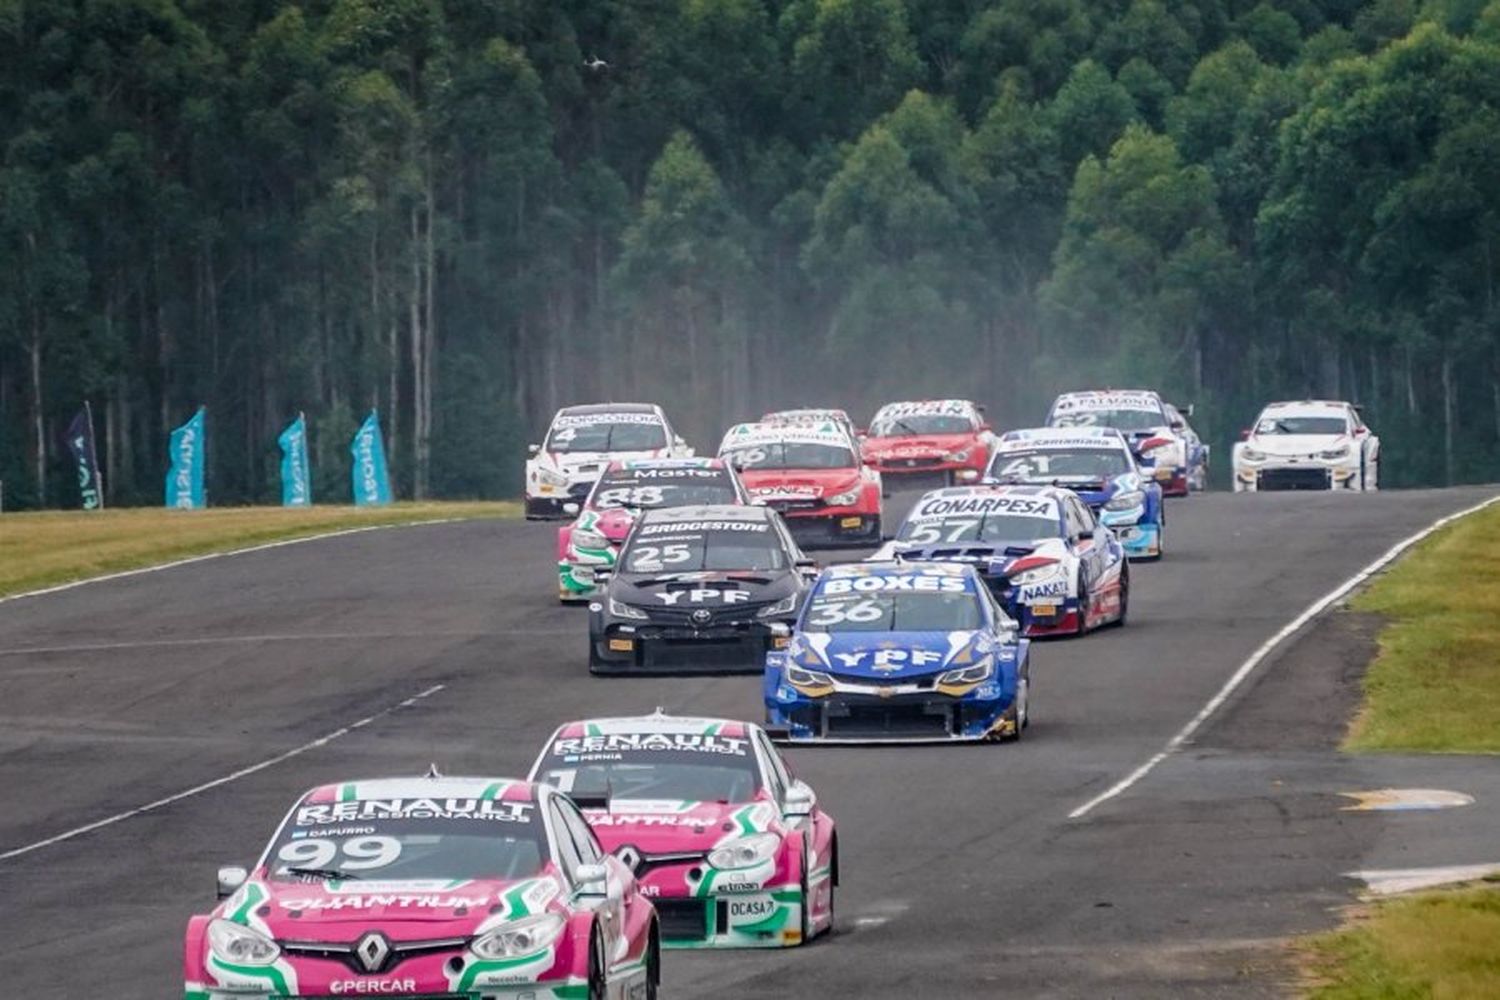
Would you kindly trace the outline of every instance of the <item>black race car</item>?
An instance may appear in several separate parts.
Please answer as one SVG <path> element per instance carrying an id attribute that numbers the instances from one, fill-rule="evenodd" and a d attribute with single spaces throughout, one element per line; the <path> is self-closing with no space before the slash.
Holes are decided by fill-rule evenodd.
<path id="1" fill-rule="evenodd" d="M 762 671 L 765 653 L 786 641 L 772 632 L 775 623 L 793 623 L 816 567 L 797 546 L 780 515 L 763 507 L 717 505 L 648 510 L 638 519 L 624 543 L 619 562 L 590 610 L 590 669 L 593 673 Z"/>

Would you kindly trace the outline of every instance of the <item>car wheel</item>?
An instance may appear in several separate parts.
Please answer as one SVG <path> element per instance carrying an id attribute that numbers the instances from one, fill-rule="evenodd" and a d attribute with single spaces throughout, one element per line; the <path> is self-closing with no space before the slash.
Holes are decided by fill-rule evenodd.
<path id="1" fill-rule="evenodd" d="M 1087 631 L 1087 609 L 1089 605 L 1089 598 L 1087 586 L 1080 576 L 1077 592 L 1078 596 L 1078 612 L 1077 623 L 1074 636 L 1083 636 Z"/>
<path id="2" fill-rule="evenodd" d="M 1128 566 L 1122 565 L 1121 572 L 1119 604 L 1119 615 L 1113 623 L 1114 627 L 1123 627 L 1127 620 L 1130 584 Z"/>
<path id="3" fill-rule="evenodd" d="M 647 948 L 646 987 L 646 1000 L 657 1000 L 659 994 L 660 976 L 660 949 L 659 928 L 653 923 Z"/>
<path id="4" fill-rule="evenodd" d="M 1016 697 L 1011 707 L 1006 714 L 1011 725 L 1008 742 L 1019 742 L 1022 738 L 1023 731 L 1029 724 L 1029 678 L 1022 676 L 1018 680 Z"/>
<path id="5" fill-rule="evenodd" d="M 607 972 L 607 962 L 602 938 L 596 926 L 591 934 L 588 974 L 588 1000 L 607 1000 L 608 991 Z"/>
<path id="6" fill-rule="evenodd" d="M 804 852 L 800 882 L 800 887 L 802 895 L 802 902 L 800 919 L 801 929 L 801 945 L 805 946 L 811 942 L 813 937 L 812 902 L 808 873 L 810 861 Z"/>

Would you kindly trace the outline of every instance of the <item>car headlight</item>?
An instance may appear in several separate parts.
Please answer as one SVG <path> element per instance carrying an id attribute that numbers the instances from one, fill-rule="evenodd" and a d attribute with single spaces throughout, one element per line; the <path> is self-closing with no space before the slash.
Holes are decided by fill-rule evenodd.
<path id="1" fill-rule="evenodd" d="M 1266 454 L 1251 448 L 1247 447 L 1240 450 L 1240 457 L 1246 461 L 1251 462 L 1259 462 L 1266 459 Z"/>
<path id="2" fill-rule="evenodd" d="M 951 452 L 944 455 L 944 460 L 948 462 L 960 463 L 967 462 L 970 456 L 970 450 L 965 449 L 959 451 Z"/>
<path id="3" fill-rule="evenodd" d="M 511 921 L 500 925 L 475 937 L 469 945 L 469 950 L 477 957 L 484 960 L 497 960 L 520 957 L 533 954 L 547 947 L 557 940 L 566 927 L 566 921 L 558 914 L 544 913 Z"/>
<path id="4" fill-rule="evenodd" d="M 224 919 L 216 919 L 209 924 L 207 935 L 210 950 L 215 957 L 226 963 L 253 966 L 269 966 L 279 958 L 281 949 L 275 941 L 255 929 Z"/>
<path id="5" fill-rule="evenodd" d="M 1116 495 L 1104 504 L 1104 510 L 1117 511 L 1128 510 L 1144 504 L 1145 494 L 1141 491 L 1130 491 Z"/>
<path id="6" fill-rule="evenodd" d="M 1061 564 L 1055 562 L 1025 570 L 1009 577 L 1012 585 L 1023 586 L 1038 583 L 1060 574 Z"/>
<path id="7" fill-rule="evenodd" d="M 860 497 L 861 490 L 860 486 L 853 489 L 829 498 L 826 502 L 828 506 L 849 506 L 857 503 Z"/>
<path id="8" fill-rule="evenodd" d="M 568 480 L 566 476 L 558 472 L 538 466 L 535 472 L 538 482 L 556 487 L 564 487 L 568 485 Z"/>
<path id="9" fill-rule="evenodd" d="M 804 668 L 788 662 L 785 666 L 785 671 L 788 682 L 797 687 L 809 688 L 832 687 L 833 683 L 831 676 L 823 672 Z"/>
<path id="10" fill-rule="evenodd" d="M 648 614 L 641 609 L 619 601 L 611 597 L 608 602 L 609 613 L 614 617 L 638 620 L 645 620 L 649 618 Z"/>
<path id="11" fill-rule="evenodd" d="M 1319 459 L 1334 461 L 1344 459 L 1349 457 L 1350 451 L 1349 446 L 1344 446 L 1339 448 L 1325 451 L 1319 453 Z"/>
<path id="12" fill-rule="evenodd" d="M 571 543 L 575 549 L 604 549 L 609 547 L 609 540 L 603 535 L 594 531 L 576 530 L 571 534 Z"/>
<path id="13" fill-rule="evenodd" d="M 760 833 L 736 839 L 713 850 L 707 857 L 707 862 L 711 867 L 722 870 L 744 869 L 763 863 L 772 859 L 781 845 L 780 835 L 769 833 Z"/>
<path id="14" fill-rule="evenodd" d="M 779 601 L 760 610 L 757 616 L 763 618 L 790 614 L 796 611 L 798 603 L 798 595 L 794 593 Z"/>
<path id="15" fill-rule="evenodd" d="M 993 658 L 987 656 L 979 662 L 973 665 L 948 671 L 939 677 L 937 683 L 943 685 L 977 684 L 991 677 L 994 671 Z"/>

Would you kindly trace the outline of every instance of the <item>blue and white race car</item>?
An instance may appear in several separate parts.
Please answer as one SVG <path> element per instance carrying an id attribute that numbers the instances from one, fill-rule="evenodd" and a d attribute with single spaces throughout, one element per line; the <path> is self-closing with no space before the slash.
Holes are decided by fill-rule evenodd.
<path id="1" fill-rule="evenodd" d="M 1091 509 L 1072 491 L 1050 486 L 993 485 L 949 488 L 926 493 L 912 508 L 893 541 L 882 547 L 871 559 L 916 562 L 959 562 L 975 566 L 1010 617 L 1018 621 L 1027 636 L 1078 635 L 1107 624 L 1124 624 L 1127 615 L 1130 579 L 1125 550 L 1111 531 L 1103 530 Z"/>
<path id="2" fill-rule="evenodd" d="M 1160 484 L 1141 471 L 1124 436 L 1114 428 L 1078 427 L 1013 430 L 1001 436 L 986 474 L 986 481 L 1001 484 L 1052 485 L 1068 488 L 1078 494 L 1122 543 L 1129 558 L 1156 559 L 1164 554 L 1165 507 Z"/>
<path id="3" fill-rule="evenodd" d="M 1190 491 L 1189 444 L 1184 435 L 1173 426 L 1166 404 L 1156 392 L 1149 390 L 1106 390 L 1063 393 L 1055 398 L 1045 424 L 1049 427 L 1112 427 L 1124 434 L 1141 467 L 1156 479 L 1166 496 L 1187 496 Z"/>
<path id="4" fill-rule="evenodd" d="M 1019 637 L 1016 623 L 1002 610 L 973 566 L 948 563 L 917 564 L 895 563 L 842 564 L 823 570 L 801 612 L 787 646 L 767 654 L 763 689 L 769 727 L 777 738 L 798 742 L 936 742 L 1019 739 L 1029 720 L 1029 641 Z"/>

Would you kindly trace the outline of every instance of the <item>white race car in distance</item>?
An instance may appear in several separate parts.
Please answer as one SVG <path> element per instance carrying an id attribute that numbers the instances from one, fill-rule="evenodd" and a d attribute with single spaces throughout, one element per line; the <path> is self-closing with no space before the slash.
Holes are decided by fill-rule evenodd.
<path id="1" fill-rule="evenodd" d="M 566 511 L 565 505 L 581 505 L 612 460 L 693 457 L 693 451 L 675 431 L 659 405 L 638 403 L 601 403 L 566 407 L 556 412 L 542 445 L 531 444 L 525 470 L 525 512 L 528 519 L 574 516 L 578 510 Z"/>
<path id="2" fill-rule="evenodd" d="M 1362 420 L 1357 407 L 1344 401 L 1301 401 L 1275 402 L 1264 407 L 1254 426 L 1244 431 L 1232 454 L 1234 491 L 1239 492 L 1282 490 L 1317 490 L 1372 491 L 1378 489 L 1380 448 L 1379 439 Z"/>

